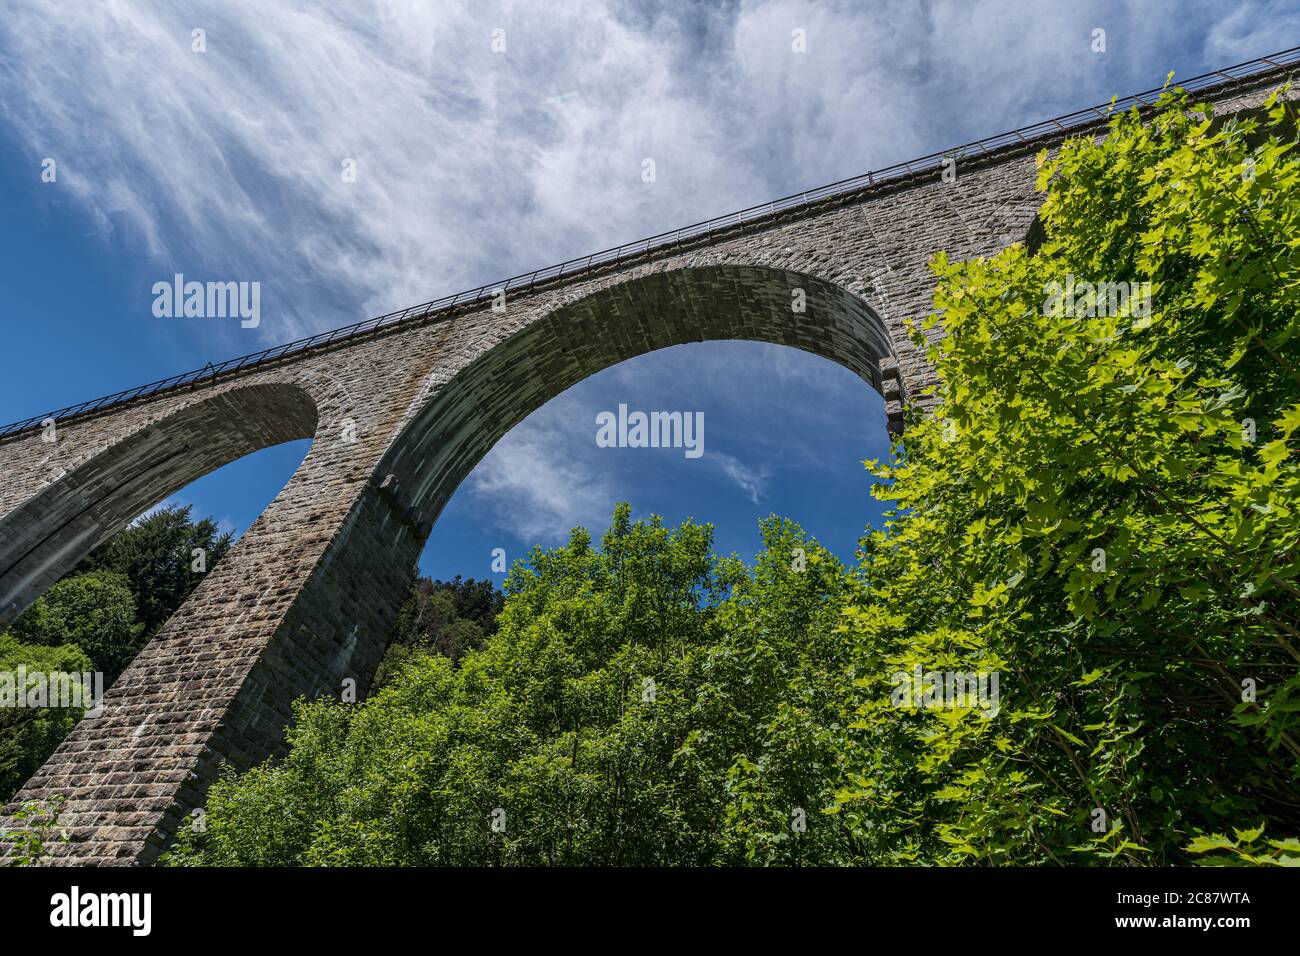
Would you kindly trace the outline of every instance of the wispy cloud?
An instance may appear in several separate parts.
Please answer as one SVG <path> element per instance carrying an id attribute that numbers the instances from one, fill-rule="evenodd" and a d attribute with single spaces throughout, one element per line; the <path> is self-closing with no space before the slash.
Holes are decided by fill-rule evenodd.
<path id="1" fill-rule="evenodd" d="M 711 462 L 717 464 L 724 474 L 742 489 L 752 503 L 758 505 L 764 492 L 766 483 L 770 475 L 770 469 L 764 466 L 752 467 L 733 456 L 722 452 L 713 451 L 707 456 Z"/>
<path id="2" fill-rule="evenodd" d="M 607 475 L 594 466 L 590 455 L 581 454 L 592 445 L 591 437 L 569 426 L 572 417 L 548 408 L 536 414 L 528 427 L 514 430 L 497 443 L 471 474 L 467 486 L 474 499 L 474 505 L 495 528 L 523 540 L 553 544 L 563 540 L 574 526 L 583 525 L 598 536 L 608 522 L 613 495 Z"/>
<path id="3" fill-rule="evenodd" d="M 225 0 L 173 5 L 141 0 L 71 4 L 50 0 L 13 0 L 0 21 L 0 104 L 29 150 L 34 176 L 44 155 L 58 159 L 61 179 L 120 248 L 146 251 L 142 271 L 262 281 L 265 339 L 283 340 L 846 175 L 1110 95 L 1129 73 L 1110 66 L 1140 61 L 1154 83 L 1170 63 L 1155 52 L 1179 33 L 1206 56 L 1241 56 L 1297 29 L 1296 5 L 1141 0 L 1071 4 L 981 0 L 842 2 L 797 0 L 655 7 L 612 0 L 576 0 L 562 4 L 484 0 L 471 4 L 384 0 L 331 5 Z M 1088 48 L 1094 27 L 1109 29 L 1110 51 L 1100 58 Z M 655 160 L 655 182 L 642 181 L 643 160 Z M 205 30 L 206 53 L 192 50 L 195 29 Z M 343 163 L 355 161 L 355 182 L 344 182 Z M 803 31 L 804 51 L 794 50 L 794 31 Z"/>
<path id="4" fill-rule="evenodd" d="M 21 3 L 7 9 L 0 30 L 7 65 L 0 74 L 8 117 L 40 155 L 58 159 L 61 179 L 106 229 L 124 229 L 123 243 L 144 247 L 161 269 L 224 270 L 235 278 L 263 281 L 267 319 L 262 334 L 275 340 L 432 297 L 638 234 L 652 220 L 690 216 L 693 178 L 723 210 L 739 201 L 726 169 L 725 134 L 672 69 L 672 47 L 624 24 L 604 5 L 357 3 L 325 9 L 303 3 L 203 2 L 183 10 L 138 0 L 108 4 Z M 641 182 L 642 161 L 649 156 L 657 163 L 657 183 Z M 192 30 L 203 29 L 206 52 L 192 51 Z M 494 53 L 493 30 L 506 48 Z M 356 181 L 344 180 L 349 160 Z"/>

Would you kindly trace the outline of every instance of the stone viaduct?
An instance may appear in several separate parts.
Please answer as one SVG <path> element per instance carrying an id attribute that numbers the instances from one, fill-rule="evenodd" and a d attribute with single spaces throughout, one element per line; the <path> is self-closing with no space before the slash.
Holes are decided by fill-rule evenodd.
<path id="1" fill-rule="evenodd" d="M 383 651 L 433 522 L 460 482 L 500 437 L 543 403 L 583 378 L 620 361 L 678 343 L 742 338 L 796 347 L 841 363 L 884 394 L 890 430 L 901 431 L 905 402 L 925 407 L 933 373 L 903 332 L 903 320 L 927 313 L 934 284 L 926 263 L 940 249 L 959 259 L 987 255 L 1026 238 L 1037 208 L 1034 153 L 1071 133 L 1100 131 L 1105 109 L 1094 108 L 995 138 L 451 298 L 0 430 L 0 629 L 95 546 L 187 483 L 254 450 L 295 439 L 314 439 L 309 452 L 279 495 L 112 686 L 98 715 L 85 717 L 7 809 L 61 795 L 67 800 L 59 822 L 69 840 L 51 845 L 50 863 L 146 864 L 155 860 L 225 762 L 242 769 L 280 750 L 293 699 L 338 693 L 348 677 L 363 693 Z M 1225 112 L 1257 106 L 1300 59 L 1296 49 L 1186 82 Z M 945 155 L 956 159 L 956 181 L 942 176 Z M 1156 97 L 1149 92 L 1119 104 L 1141 106 Z M 804 312 L 791 307 L 797 288 L 807 297 Z"/>

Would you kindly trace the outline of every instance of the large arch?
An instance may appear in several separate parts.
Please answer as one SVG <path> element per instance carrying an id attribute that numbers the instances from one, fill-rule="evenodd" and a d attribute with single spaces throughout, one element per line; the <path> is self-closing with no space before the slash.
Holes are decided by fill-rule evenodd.
<path id="1" fill-rule="evenodd" d="M 756 265 L 722 265 L 678 268 L 632 278 L 565 303 L 532 322 L 453 375 L 406 424 L 379 465 L 377 476 L 398 498 L 424 536 L 458 486 L 496 442 L 534 410 L 587 376 L 639 355 L 680 344 L 720 340 L 748 340 L 789 346 L 827 358 L 849 369 L 884 395 L 894 347 L 884 323 L 865 302 L 835 283 L 795 271 Z"/>
<path id="2" fill-rule="evenodd" d="M 264 447 L 315 436 L 318 416 L 315 402 L 303 388 L 294 385 L 268 383 L 233 388 L 189 405 L 119 440 L 69 471 L 61 468 L 57 454 L 51 453 L 48 465 L 55 480 L 0 520 L 0 630 L 96 546 L 123 529 L 134 518 L 198 478 Z"/>

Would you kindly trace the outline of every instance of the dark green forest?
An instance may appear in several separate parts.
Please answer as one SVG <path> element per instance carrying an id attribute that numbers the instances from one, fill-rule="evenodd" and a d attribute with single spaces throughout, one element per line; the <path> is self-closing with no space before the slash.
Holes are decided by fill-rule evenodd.
<path id="1" fill-rule="evenodd" d="M 223 778 L 210 790 L 200 825 L 185 830 L 164 863 L 194 866 L 259 865 L 1294 865 L 1300 862 L 1300 460 L 1300 177 L 1294 119 L 1281 102 L 1225 122 L 1175 90 L 1145 124 L 1135 112 L 1114 116 L 1106 138 L 1077 137 L 1038 159 L 1038 239 L 982 260 L 936 259 L 933 313 L 917 317 L 911 332 L 940 375 L 930 412 L 915 406 L 890 462 L 866 462 L 871 491 L 891 508 L 848 567 L 787 519 L 764 519 L 761 552 L 751 560 L 715 554 L 709 524 L 672 525 L 620 505 L 599 541 L 579 527 L 564 547 L 535 550 L 513 567 L 501 595 L 485 582 L 416 582 L 373 691 L 363 702 L 298 701 L 287 756 Z M 182 578 L 116 540 L 31 608 L 4 639 L 4 655 L 52 655 L 118 670 L 183 596 Z M 34 725 L 2 766 L 8 787 L 67 727 Z M 186 534 L 227 545 L 184 514 Z"/>
<path id="2" fill-rule="evenodd" d="M 34 602 L 0 638 L 0 671 L 15 672 L 22 666 L 30 672 L 101 672 L 107 688 L 202 579 L 194 570 L 197 549 L 206 568 L 214 567 L 231 545 L 231 535 L 221 532 L 211 519 L 193 520 L 189 506 L 157 509 L 91 552 L 75 569 Z M 4 708 L 0 710 L 0 800 L 7 801 L 52 752 L 82 716 L 82 709 Z"/>
<path id="3" fill-rule="evenodd" d="M 94 551 L 29 607 L 0 638 L 0 671 L 16 672 L 21 665 L 29 672 L 56 673 L 102 672 L 105 690 L 229 549 L 233 539 L 209 518 L 195 520 L 189 505 L 162 507 L 139 520 Z M 457 579 L 447 582 L 418 578 L 401 610 L 395 636 L 374 680 L 377 688 L 389 681 L 406 663 L 436 653 L 454 661 L 492 635 L 504 596 L 489 582 Z M 84 713 L 84 708 L 0 708 L 0 802 L 9 801 L 27 778 L 45 761 Z M 202 562 L 196 563 L 196 551 L 202 552 Z"/>

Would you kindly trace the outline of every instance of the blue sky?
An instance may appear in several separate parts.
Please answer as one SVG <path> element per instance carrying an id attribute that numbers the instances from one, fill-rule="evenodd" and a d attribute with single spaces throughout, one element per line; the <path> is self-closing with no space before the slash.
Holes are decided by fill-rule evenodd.
<path id="1" fill-rule="evenodd" d="M 10 0 L 0 18 L 0 316 L 5 326 L 0 419 L 11 421 L 892 163 L 1159 84 L 1170 68 L 1185 77 L 1291 46 L 1300 38 L 1300 0 L 1264 2 L 953 2 L 503 3 L 363 2 L 319 8 L 296 2 L 74 4 Z M 878 512 L 861 461 L 887 451 L 881 400 L 849 372 L 808 354 L 750 343 L 703 343 L 651 354 L 597 374 L 555 399 L 506 436 L 459 489 L 434 531 L 421 566 L 433 576 L 485 576 L 493 547 L 517 558 L 531 543 L 557 544 L 575 522 L 601 528 L 616 500 L 631 500 L 635 512 L 715 522 L 721 552 L 753 553 L 759 515 L 787 514 L 847 559 Z M 260 452 L 210 475 L 173 496 L 241 532 L 277 493 L 307 449 L 300 442 Z M 706 456 L 691 461 L 678 450 L 597 449 L 595 415 L 622 402 L 634 408 L 705 412 Z M 202 280 L 260 281 L 262 324 L 253 330 L 228 320 L 154 318 L 151 285 L 178 272 Z M 41 182 L 42 159 L 57 161 L 57 182 Z M 654 184 L 639 177 L 645 157 L 656 161 Z M 790 50 L 794 29 L 805 31 L 806 53 Z M 1094 29 L 1106 30 L 1106 52 L 1093 52 Z M 355 160 L 356 182 L 342 182 L 343 161 Z M 203 29 L 207 50 L 193 51 L 193 30 Z"/>

